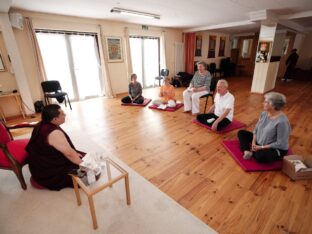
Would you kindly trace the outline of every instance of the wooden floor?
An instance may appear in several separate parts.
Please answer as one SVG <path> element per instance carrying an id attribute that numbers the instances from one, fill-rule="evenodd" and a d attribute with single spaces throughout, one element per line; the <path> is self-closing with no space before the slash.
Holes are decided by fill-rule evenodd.
<path id="1" fill-rule="evenodd" d="M 172 113 L 137 107 L 124 107 L 120 105 L 119 99 L 109 99 L 99 98 L 73 104 L 73 111 L 67 110 L 67 123 L 63 126 L 70 133 L 71 129 L 79 130 L 87 137 L 92 137 L 92 139 L 117 156 L 144 177 L 183 206 L 200 219 L 216 230 L 221 233 L 312 233 L 312 195 L 311 191 L 312 181 L 302 181 L 294 182 L 281 172 L 258 172 L 246 173 L 237 165 L 220 144 L 221 139 L 232 139 L 236 137 L 236 131 L 221 135 L 214 134 L 199 126 L 192 123 L 193 116 L 182 113 L 182 109 Z M 288 104 L 284 111 L 289 117 L 293 130 L 291 135 L 290 144 L 295 154 L 312 155 L 312 82 L 303 81 L 284 83 L 278 81 L 276 90 L 285 94 L 288 99 Z M 228 79 L 231 91 L 236 98 L 235 107 L 235 118 L 247 124 L 247 128 L 252 130 L 262 110 L 263 95 L 250 94 L 251 78 L 247 77 L 234 77 Z M 159 88 L 144 90 L 144 97 L 156 98 Z M 180 101 L 182 98 L 182 87 L 176 90 Z"/>

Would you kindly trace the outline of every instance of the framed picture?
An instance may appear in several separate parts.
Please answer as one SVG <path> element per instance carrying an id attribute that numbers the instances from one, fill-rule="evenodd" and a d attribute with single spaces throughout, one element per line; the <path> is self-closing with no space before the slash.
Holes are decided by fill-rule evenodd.
<path id="1" fill-rule="evenodd" d="M 259 41 L 257 53 L 256 58 L 256 62 L 259 62 L 264 63 L 269 62 L 270 55 L 271 53 L 272 41 Z"/>
<path id="2" fill-rule="evenodd" d="M 122 44 L 121 37 L 106 37 L 106 43 L 108 55 L 108 62 L 122 62 L 123 60 L 122 48 Z"/>
<path id="3" fill-rule="evenodd" d="M 2 55 L 0 50 L 0 73 L 2 71 L 6 71 L 6 70 L 3 60 Z"/>

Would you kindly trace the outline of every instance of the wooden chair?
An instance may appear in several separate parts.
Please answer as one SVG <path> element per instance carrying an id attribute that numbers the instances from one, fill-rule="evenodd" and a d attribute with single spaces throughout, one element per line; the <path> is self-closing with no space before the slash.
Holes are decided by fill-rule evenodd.
<path id="1" fill-rule="evenodd" d="M 0 169 L 11 170 L 15 173 L 23 189 L 26 190 L 27 188 L 22 172 L 23 166 L 27 164 L 28 153 L 26 152 L 25 148 L 29 141 L 29 139 L 22 139 L 14 140 L 10 131 L 11 129 L 26 128 L 32 128 L 36 125 L 33 124 L 25 123 L 12 126 L 7 126 L 0 120 Z"/>

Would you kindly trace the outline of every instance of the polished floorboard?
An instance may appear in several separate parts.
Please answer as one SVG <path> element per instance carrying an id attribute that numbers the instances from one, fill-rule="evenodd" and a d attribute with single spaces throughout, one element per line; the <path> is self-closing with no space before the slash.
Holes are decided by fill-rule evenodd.
<path id="1" fill-rule="evenodd" d="M 264 172 L 244 172 L 229 155 L 219 142 L 224 139 L 231 139 L 236 138 L 237 130 L 221 135 L 216 134 L 192 123 L 194 116 L 183 113 L 183 108 L 175 112 L 167 112 L 152 110 L 147 107 L 130 107 L 120 106 L 120 96 L 115 99 L 96 98 L 74 103 L 72 111 L 65 108 L 67 115 L 67 123 L 63 125 L 69 135 L 72 130 L 79 131 L 99 144 L 122 160 L 141 175 L 175 200 L 208 225 L 221 233 L 312 233 L 312 195 L 311 190 L 312 180 L 293 181 L 280 171 Z M 292 124 L 292 133 L 290 139 L 290 144 L 295 154 L 306 155 L 312 155 L 312 81 L 293 81 L 286 84 L 278 80 L 275 91 L 283 92 L 287 97 L 288 102 L 284 110 Z M 228 79 L 230 90 L 235 95 L 235 118 L 247 124 L 247 129 L 252 130 L 262 110 L 263 95 L 250 93 L 251 77 L 233 77 Z M 144 89 L 144 96 L 155 99 L 158 94 L 159 88 Z M 183 87 L 176 90 L 178 99 L 182 100 Z M 201 100 L 201 109 L 203 112 L 205 100 Z M 17 123 L 20 119 L 10 120 L 10 123 Z M 26 132 L 16 131 L 15 136 Z"/>

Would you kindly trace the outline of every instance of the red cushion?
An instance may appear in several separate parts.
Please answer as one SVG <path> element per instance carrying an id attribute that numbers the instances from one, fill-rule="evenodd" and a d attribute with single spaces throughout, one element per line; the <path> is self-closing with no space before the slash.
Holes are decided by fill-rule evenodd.
<path id="1" fill-rule="evenodd" d="M 28 157 L 28 153 L 26 152 L 25 148 L 29 141 L 29 139 L 21 139 L 17 140 L 11 141 L 7 143 L 7 147 L 12 156 L 22 165 L 24 165 L 26 162 L 26 158 Z M 0 166 L 4 167 L 11 168 L 10 162 L 7 160 L 2 150 L 0 150 Z"/>
<path id="2" fill-rule="evenodd" d="M 0 144 L 5 144 L 9 142 L 10 140 L 11 142 L 11 139 L 9 133 L 8 133 L 6 128 L 5 127 L 1 122 L 0 124 Z"/>

